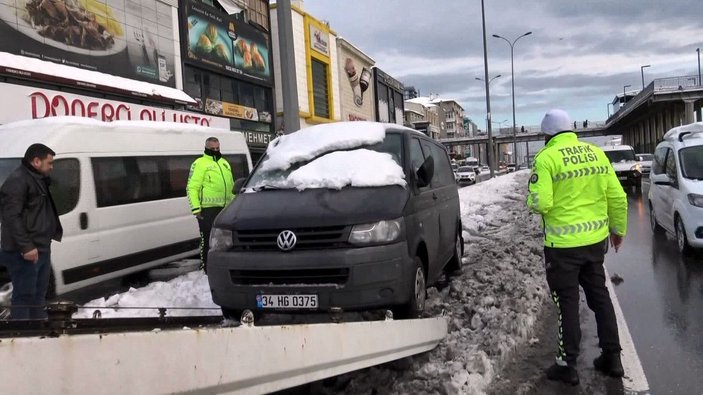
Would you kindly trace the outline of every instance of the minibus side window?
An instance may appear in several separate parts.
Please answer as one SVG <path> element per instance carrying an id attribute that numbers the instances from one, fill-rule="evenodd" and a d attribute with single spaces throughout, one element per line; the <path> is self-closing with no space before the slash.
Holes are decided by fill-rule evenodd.
<path id="1" fill-rule="evenodd" d="M 70 212 L 77 206 L 80 194 L 80 167 L 78 159 L 56 159 L 54 162 L 54 168 L 51 177 L 52 182 L 50 189 L 56 206 L 57 214 L 60 216 Z"/>
<path id="2" fill-rule="evenodd" d="M 248 177 L 250 170 L 249 171 L 246 155 L 239 154 L 237 155 L 224 155 L 225 158 L 231 166 L 234 180 L 236 180 Z"/>

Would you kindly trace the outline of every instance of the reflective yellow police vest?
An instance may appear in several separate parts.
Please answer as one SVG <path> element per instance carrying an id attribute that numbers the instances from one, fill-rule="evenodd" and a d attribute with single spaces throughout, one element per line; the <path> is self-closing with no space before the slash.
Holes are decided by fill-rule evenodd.
<path id="1" fill-rule="evenodd" d="M 578 140 L 574 132 L 564 132 L 553 137 L 535 158 L 532 174 L 529 183 L 528 208 L 542 215 L 546 247 L 569 248 L 591 245 L 603 241 L 611 232 L 623 236 L 627 230 L 627 197 L 608 159 L 601 149 L 595 146 Z"/>

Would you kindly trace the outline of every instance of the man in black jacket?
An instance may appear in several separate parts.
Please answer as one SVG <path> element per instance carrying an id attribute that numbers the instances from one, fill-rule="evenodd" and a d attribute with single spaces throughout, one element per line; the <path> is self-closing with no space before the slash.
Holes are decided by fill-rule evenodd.
<path id="1" fill-rule="evenodd" d="M 0 189 L 0 209 L 1 213 L 0 232 L 0 263 L 7 267 L 13 286 L 11 319 L 46 319 L 46 313 L 43 307 L 26 307 L 45 305 L 51 270 L 50 249 L 52 239 L 60 242 L 63 232 L 49 188 L 50 183 L 49 174 L 53 169 L 54 151 L 42 144 L 33 144 L 27 150 L 20 166 L 10 174 Z"/>

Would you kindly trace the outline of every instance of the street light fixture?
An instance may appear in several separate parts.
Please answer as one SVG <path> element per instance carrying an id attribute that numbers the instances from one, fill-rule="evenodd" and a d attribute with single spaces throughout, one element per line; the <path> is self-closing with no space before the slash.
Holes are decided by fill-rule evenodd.
<path id="1" fill-rule="evenodd" d="M 698 48 L 696 49 L 698 61 L 698 80 L 699 84 L 697 85 L 701 86 L 701 74 L 700 55 L 700 48 Z"/>
<path id="2" fill-rule="evenodd" d="M 652 66 L 650 65 L 643 65 L 645 66 L 641 66 L 641 70 L 642 86 L 642 90 L 644 90 L 645 86 L 644 80 L 644 76 L 643 72 L 644 68 L 647 68 Z"/>
<path id="3" fill-rule="evenodd" d="M 489 84 L 494 80 L 497 78 L 501 77 L 502 75 L 500 74 L 493 77 L 494 78 L 489 79 Z M 479 81 L 486 81 L 482 78 L 476 77 L 475 79 Z"/>
<path id="4" fill-rule="evenodd" d="M 511 51 L 511 70 L 512 92 L 512 101 L 513 123 L 513 151 L 515 155 L 515 163 L 517 163 L 517 153 L 516 130 L 515 103 L 514 74 L 514 47 L 516 43 L 519 39 L 532 34 L 531 30 L 530 32 L 525 33 L 514 40 L 512 42 L 504 37 L 496 34 L 491 35 L 495 38 L 501 39 L 507 42 L 510 47 Z"/>

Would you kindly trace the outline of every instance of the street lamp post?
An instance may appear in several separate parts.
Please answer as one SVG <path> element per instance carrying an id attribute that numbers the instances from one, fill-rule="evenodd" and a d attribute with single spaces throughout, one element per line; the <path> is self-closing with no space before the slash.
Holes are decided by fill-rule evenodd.
<path id="1" fill-rule="evenodd" d="M 488 152 L 487 159 L 488 157 L 489 166 L 491 169 L 491 177 L 493 177 L 493 170 L 492 163 L 491 159 L 493 154 L 492 133 L 491 123 L 492 125 L 490 110 L 487 115 L 486 121 L 486 125 L 488 136 Z M 503 75 L 499 74 L 487 80 L 483 79 L 484 78 L 475 77 L 476 80 L 481 81 L 485 83 L 488 88 L 491 82 L 496 79 Z M 490 98 L 488 95 L 486 99 L 488 108 L 490 108 Z"/>
<path id="2" fill-rule="evenodd" d="M 484 0 L 481 0 L 482 22 L 483 45 L 484 59 L 484 79 L 486 95 L 487 123 L 488 147 L 488 159 L 490 171 L 490 177 L 494 178 L 493 148 L 491 124 L 491 118 L 490 99 L 489 101 L 490 93 L 488 71 L 487 41 L 486 36 L 485 11 Z"/>
<path id="3" fill-rule="evenodd" d="M 517 163 L 516 126 L 515 108 L 514 69 L 514 47 L 517 41 L 521 38 L 532 34 L 532 32 L 528 32 L 516 38 L 513 42 L 499 35 L 493 34 L 493 37 L 501 39 L 505 41 L 509 44 L 511 51 L 511 70 L 512 92 L 513 133 L 513 146 L 514 158 L 516 165 Z"/>
<path id="4" fill-rule="evenodd" d="M 626 99 L 626 88 L 631 87 L 631 85 L 627 84 L 629 85 L 624 85 L 623 90 L 623 106 L 624 106 L 627 100 Z"/>
<path id="5" fill-rule="evenodd" d="M 650 65 L 643 65 L 645 66 L 641 66 L 641 70 L 642 86 L 642 90 L 644 90 L 645 86 L 644 80 L 644 76 L 643 72 L 644 68 L 647 68 L 652 66 Z"/>
<path id="6" fill-rule="evenodd" d="M 696 49 L 698 61 L 698 80 L 699 84 L 697 85 L 701 86 L 701 75 L 700 56 L 700 48 L 698 48 Z"/>

